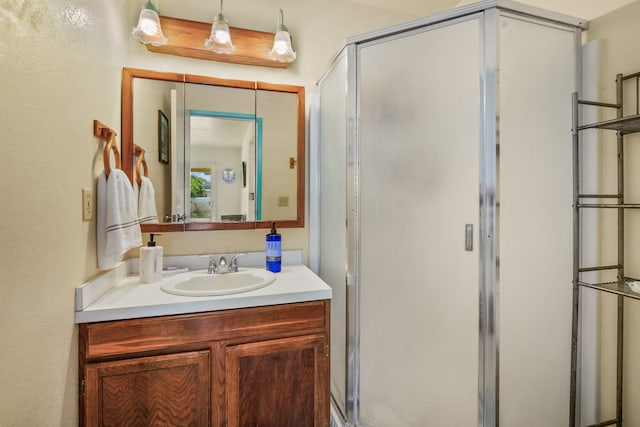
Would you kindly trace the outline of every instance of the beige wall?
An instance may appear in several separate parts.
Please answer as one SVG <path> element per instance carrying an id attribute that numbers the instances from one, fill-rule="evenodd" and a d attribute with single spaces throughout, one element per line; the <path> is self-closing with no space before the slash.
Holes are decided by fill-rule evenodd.
<path id="1" fill-rule="evenodd" d="M 265 149 L 262 150 L 262 183 L 263 187 L 262 200 L 262 219 L 295 219 L 297 208 L 297 179 L 297 167 L 289 168 L 289 158 L 297 159 L 297 113 L 297 94 L 281 93 L 270 91 L 258 91 L 256 98 L 256 116 L 263 118 L 262 134 Z M 288 206 L 282 208 L 278 204 L 279 197 L 288 197 Z M 271 144 L 267 141 L 274 141 L 276 144 Z"/>
<path id="2" fill-rule="evenodd" d="M 592 21 L 587 36 L 589 41 L 598 40 L 601 46 L 599 66 L 600 80 L 600 101 L 615 102 L 615 77 L 617 73 L 628 74 L 640 71 L 640 58 L 638 51 L 640 36 L 638 25 L 640 18 L 640 2 L 636 2 Z M 615 418 L 615 354 L 616 343 L 615 334 L 617 297 L 610 295 L 601 295 L 599 309 L 601 314 L 599 369 L 597 376 L 599 384 L 599 421 Z M 640 424 L 640 407 L 634 404 L 640 397 L 640 366 L 636 363 L 640 356 L 640 340 L 639 336 L 640 306 L 638 301 L 626 299 L 625 310 L 623 414 L 624 425 L 635 426 Z M 630 143 L 625 146 L 625 202 L 637 203 L 640 198 L 640 171 L 637 167 L 640 157 L 640 135 L 629 135 L 624 138 Z M 640 245 L 637 238 L 640 233 L 640 212 L 628 212 L 626 216 L 625 263 L 625 276 L 640 278 Z M 616 159 L 615 136 L 610 133 L 602 133 L 601 152 L 602 177 L 601 188 L 605 191 L 615 190 L 616 184 L 615 163 Z M 603 215 L 602 226 L 604 243 L 600 255 L 604 262 L 615 261 L 616 240 L 606 236 L 616 236 L 616 220 Z M 634 86 L 626 99 L 635 101 Z M 629 108 L 627 101 L 624 108 Z M 633 114 L 634 110 L 626 113 Z"/>
<path id="3" fill-rule="evenodd" d="M 263 30 L 273 30 L 278 7 L 284 7 L 286 23 L 294 37 L 299 59 L 286 71 L 209 62 L 149 53 L 129 36 L 143 1 L 123 0 L 98 1 L 88 0 L 3 0 L 0 4 L 0 23 L 4 36 L 0 38 L 0 141 L 3 159 L 0 177 L 0 426 L 71 426 L 77 423 L 77 329 L 74 324 L 74 288 L 96 274 L 95 220 L 83 223 L 81 213 L 81 188 L 95 188 L 95 179 L 101 170 L 101 148 L 92 134 L 92 121 L 97 118 L 120 131 L 120 75 L 123 66 L 211 75 L 218 77 L 293 83 L 310 87 L 340 46 L 344 37 L 402 21 L 404 17 L 333 0 L 320 2 L 286 0 L 278 3 L 253 0 L 235 5 L 231 1 L 225 11 L 233 25 Z M 162 236 L 159 240 L 169 254 L 264 249 L 264 231 L 182 233 Z M 202 6 L 202 2 L 160 1 L 165 15 L 202 20 L 213 18 L 217 8 L 212 1 L 209 16 L 180 14 L 182 9 L 189 13 L 189 4 Z M 284 248 L 307 248 L 307 229 L 282 230 Z M 322 23 L 334 18 L 325 37 Z"/>
<path id="4" fill-rule="evenodd" d="M 2 1 L 0 8 L 0 25 L 7 34 L 0 40 L 0 115 L 2 122 L 0 129 L 3 165 L 0 169 L 0 272 L 0 413 L 0 426 L 71 426 L 75 421 L 77 391 L 76 328 L 73 323 L 74 301 L 72 289 L 96 273 L 95 221 L 83 222 L 81 214 L 81 188 L 93 188 L 95 179 L 102 166 L 97 143 L 92 134 L 92 120 L 99 119 L 114 126 L 119 123 L 119 82 L 128 25 L 114 18 L 123 14 L 124 2 L 60 1 Z"/>

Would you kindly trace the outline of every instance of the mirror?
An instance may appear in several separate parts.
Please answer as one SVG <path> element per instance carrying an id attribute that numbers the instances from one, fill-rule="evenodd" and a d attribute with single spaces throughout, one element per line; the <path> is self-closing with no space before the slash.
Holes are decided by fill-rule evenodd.
<path id="1" fill-rule="evenodd" d="M 260 218 L 256 213 L 256 200 L 254 180 L 255 172 L 255 141 L 260 140 L 260 136 L 255 134 L 256 128 L 253 116 L 232 115 L 218 112 L 209 111 L 205 112 L 191 112 L 189 121 L 190 175 L 189 180 L 190 208 L 187 213 L 190 222 L 253 221 Z"/>
<path id="2" fill-rule="evenodd" d="M 304 87 L 235 80 L 125 68 L 122 77 L 122 168 L 134 182 L 140 152 L 144 150 L 145 171 L 155 190 L 155 201 L 159 224 L 141 224 L 143 232 L 268 228 L 273 220 L 280 228 L 304 226 L 305 126 Z"/>

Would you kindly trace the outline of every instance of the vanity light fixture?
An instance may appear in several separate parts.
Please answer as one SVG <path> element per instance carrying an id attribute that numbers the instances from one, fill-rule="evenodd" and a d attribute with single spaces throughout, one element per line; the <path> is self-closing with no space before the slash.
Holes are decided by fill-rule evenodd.
<path id="1" fill-rule="evenodd" d="M 282 23 L 282 11 L 280 11 L 278 23 L 279 34 L 229 26 L 222 12 L 223 1 L 220 0 L 220 9 L 213 24 L 163 16 L 159 16 L 159 21 L 168 40 L 163 46 L 149 43 L 144 46 L 152 52 L 238 64 L 276 68 L 287 68 L 291 62 L 295 60 L 296 54 L 291 48 L 291 39 L 286 28 Z"/>
<path id="2" fill-rule="evenodd" d="M 296 59 L 296 53 L 293 49 L 291 43 L 291 38 L 287 28 L 283 22 L 283 10 L 280 8 L 277 25 L 277 30 L 274 39 L 273 47 L 269 54 L 270 58 L 279 62 L 290 63 Z"/>
<path id="3" fill-rule="evenodd" d="M 164 35 L 161 28 L 158 10 L 159 6 L 154 6 L 151 2 L 151 0 L 147 0 L 140 13 L 138 23 L 136 27 L 132 29 L 132 35 L 143 43 L 146 44 L 151 44 L 154 46 L 160 46 L 166 44 L 168 40 Z"/>
<path id="4" fill-rule="evenodd" d="M 213 22 L 210 35 L 208 39 L 206 39 L 204 43 L 206 48 L 212 50 L 216 53 L 221 54 L 231 54 L 237 49 L 232 43 L 228 23 L 223 14 L 223 0 L 220 0 L 220 6 L 219 11 Z"/>

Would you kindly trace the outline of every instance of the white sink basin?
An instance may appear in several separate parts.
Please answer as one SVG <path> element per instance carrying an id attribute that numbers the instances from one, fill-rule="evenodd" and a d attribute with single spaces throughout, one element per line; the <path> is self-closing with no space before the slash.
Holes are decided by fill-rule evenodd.
<path id="1" fill-rule="evenodd" d="M 268 286 L 276 280 L 276 275 L 273 273 L 264 269 L 252 268 L 241 268 L 238 272 L 222 274 L 210 274 L 203 270 L 198 270 L 181 275 L 161 285 L 161 289 L 166 292 L 171 294 L 185 296 L 209 296 L 233 294 L 251 291 Z"/>

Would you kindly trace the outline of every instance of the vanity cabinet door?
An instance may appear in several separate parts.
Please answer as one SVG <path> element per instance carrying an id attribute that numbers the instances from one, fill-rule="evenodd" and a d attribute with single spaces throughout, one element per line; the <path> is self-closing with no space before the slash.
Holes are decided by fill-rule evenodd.
<path id="1" fill-rule="evenodd" d="M 226 351 L 226 361 L 227 427 L 234 427 L 321 427 L 329 426 L 329 401 L 327 380 L 329 365 L 327 350 L 327 337 L 323 335 L 310 335 L 229 346 Z"/>
<path id="2" fill-rule="evenodd" d="M 96 363 L 85 364 L 85 406 L 86 426 L 115 426 L 119 427 L 132 426 L 210 426 L 210 351 L 196 351 L 191 352 Z"/>

